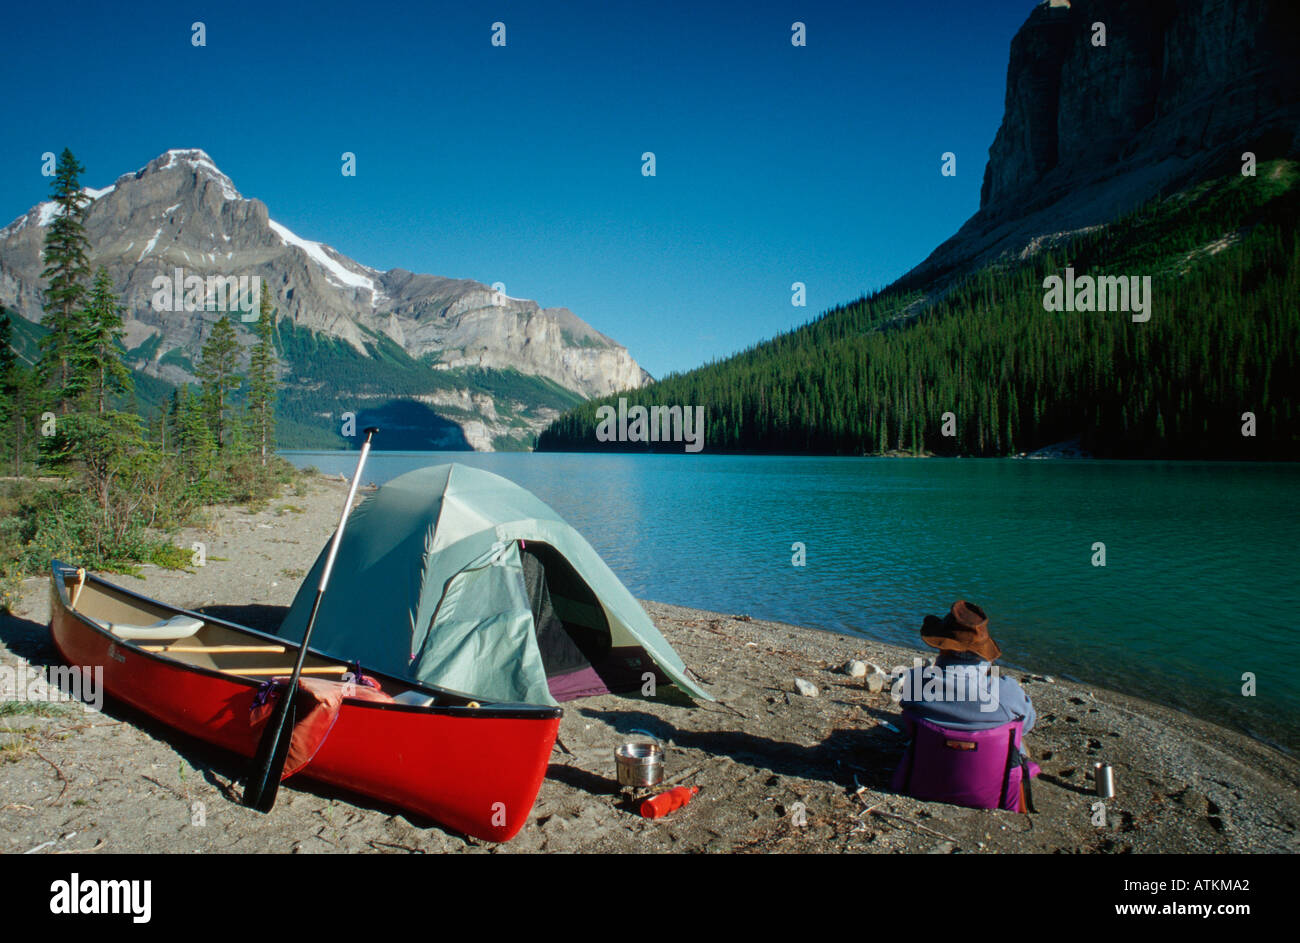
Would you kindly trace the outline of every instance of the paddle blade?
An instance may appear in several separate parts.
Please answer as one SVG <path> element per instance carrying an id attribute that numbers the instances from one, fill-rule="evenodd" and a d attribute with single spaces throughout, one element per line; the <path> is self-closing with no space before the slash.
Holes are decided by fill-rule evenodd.
<path id="1" fill-rule="evenodd" d="M 296 718 L 295 699 L 285 691 L 283 703 L 269 721 L 260 741 L 250 777 L 245 787 L 243 798 L 243 805 L 264 813 L 270 812 L 275 803 L 292 739 L 292 734 Z"/>

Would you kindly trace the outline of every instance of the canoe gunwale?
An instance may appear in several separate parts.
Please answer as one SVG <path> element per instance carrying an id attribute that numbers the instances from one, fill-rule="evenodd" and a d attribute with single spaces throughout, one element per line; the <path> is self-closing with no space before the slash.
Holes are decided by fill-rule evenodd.
<path id="1" fill-rule="evenodd" d="M 71 606 L 65 579 L 79 569 L 57 560 L 51 560 L 51 576 L 60 608 L 86 629 L 98 634 L 110 643 L 128 649 L 134 656 L 148 659 L 168 669 L 190 672 L 256 690 L 264 682 L 167 657 L 165 653 L 148 651 L 135 640 L 120 638 Z M 480 703 L 478 707 L 463 705 L 418 705 L 345 697 L 342 701 L 352 707 L 406 713 L 453 716 L 459 719 L 503 720 L 507 719 L 552 720 L 563 715 L 562 708 L 548 705 Z M 121 594 L 178 615 L 184 615 L 296 651 L 299 645 L 281 637 L 217 617 L 167 604 L 88 573 L 86 579 Z M 366 673 L 387 682 L 432 696 L 475 700 L 474 696 L 362 667 Z M 337 664 L 348 664 L 344 660 L 310 647 L 307 653 Z M 60 648 L 60 655 L 68 660 Z"/>

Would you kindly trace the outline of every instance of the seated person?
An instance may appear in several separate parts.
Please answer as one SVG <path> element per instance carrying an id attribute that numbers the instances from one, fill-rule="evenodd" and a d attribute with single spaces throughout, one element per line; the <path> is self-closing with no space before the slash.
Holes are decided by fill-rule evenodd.
<path id="1" fill-rule="evenodd" d="M 977 730 L 994 728 L 1015 720 L 1022 720 L 1022 733 L 1029 733 L 1036 719 L 1032 703 L 1016 680 L 991 669 L 1002 652 L 988 633 L 988 618 L 979 606 L 959 599 L 942 620 L 932 615 L 925 616 L 921 632 L 922 640 L 939 651 L 934 667 L 916 666 L 901 678 L 901 706 L 914 716 L 952 730 Z"/>
<path id="2" fill-rule="evenodd" d="M 975 604 L 959 600 L 943 620 L 927 615 L 921 631 L 923 641 L 940 651 L 934 665 L 903 670 L 893 693 L 901 703 L 911 739 L 891 782 L 892 789 L 918 798 L 986 809 L 999 808 L 1022 812 L 1033 812 L 1030 782 L 1040 771 L 1025 755 L 1023 745 L 1009 725 L 1019 722 L 1021 734 L 1031 729 L 1035 720 L 1034 708 L 1020 685 L 993 665 L 1001 651 L 987 631 L 987 615 Z M 1012 740 L 1001 739 L 1005 728 Z"/>

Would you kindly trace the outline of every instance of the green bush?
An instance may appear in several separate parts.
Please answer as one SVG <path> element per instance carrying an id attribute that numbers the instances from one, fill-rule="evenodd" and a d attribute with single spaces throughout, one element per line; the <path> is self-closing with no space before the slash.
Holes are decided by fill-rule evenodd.
<path id="1" fill-rule="evenodd" d="M 138 519 L 126 521 L 121 527 L 113 526 L 95 500 L 85 493 L 68 489 L 52 489 L 39 492 L 20 512 L 19 548 L 17 561 L 25 572 L 42 572 L 54 558 L 98 570 L 132 572 L 137 563 L 150 558 L 156 541 L 149 538 L 143 525 Z"/>
<path id="2" fill-rule="evenodd" d="M 163 541 L 155 545 L 150 557 L 150 562 L 158 566 L 169 569 L 189 570 L 193 562 L 193 552 L 184 548 L 177 546 L 169 541 Z"/>

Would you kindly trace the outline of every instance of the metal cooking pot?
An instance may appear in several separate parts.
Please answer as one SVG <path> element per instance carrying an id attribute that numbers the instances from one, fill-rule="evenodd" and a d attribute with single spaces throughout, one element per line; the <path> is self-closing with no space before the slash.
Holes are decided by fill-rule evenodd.
<path id="1" fill-rule="evenodd" d="M 653 787 L 661 783 L 664 777 L 664 751 L 657 738 L 645 731 L 636 730 L 632 733 L 642 734 L 650 740 L 629 740 L 620 745 L 615 752 L 615 761 L 618 785 L 639 788 Z"/>

